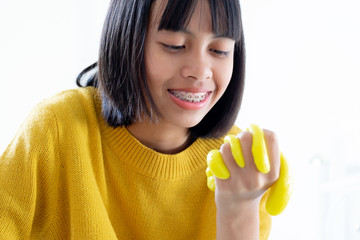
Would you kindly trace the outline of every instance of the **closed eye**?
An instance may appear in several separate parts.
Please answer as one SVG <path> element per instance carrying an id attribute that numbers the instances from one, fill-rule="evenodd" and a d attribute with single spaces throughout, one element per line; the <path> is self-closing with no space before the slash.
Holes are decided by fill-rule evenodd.
<path id="1" fill-rule="evenodd" d="M 228 56 L 229 52 L 227 51 L 223 51 L 211 48 L 210 51 L 211 51 L 219 55 Z"/>
<path id="2" fill-rule="evenodd" d="M 183 45 L 170 45 L 162 43 L 163 46 L 168 49 L 171 50 L 175 51 L 178 50 L 185 48 L 185 46 Z"/>

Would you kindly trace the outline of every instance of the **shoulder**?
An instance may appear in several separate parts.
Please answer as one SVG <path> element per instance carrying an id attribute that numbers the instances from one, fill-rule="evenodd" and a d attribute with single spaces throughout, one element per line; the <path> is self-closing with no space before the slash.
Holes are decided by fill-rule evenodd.
<path id="1" fill-rule="evenodd" d="M 66 134 L 74 133 L 74 129 L 90 129 L 89 125 L 94 126 L 98 124 L 98 112 L 96 108 L 98 104 L 96 98 L 97 94 L 95 88 L 80 88 L 78 89 L 68 90 L 61 92 L 38 103 L 31 111 L 21 126 L 14 140 L 20 138 L 29 139 L 25 142 L 36 142 L 42 138 L 47 138 L 52 135 L 57 138 L 62 137 Z"/>
<path id="2" fill-rule="evenodd" d="M 42 124 L 40 123 L 46 124 L 46 122 L 53 120 L 58 124 L 67 124 L 86 121 L 90 118 L 97 118 L 97 90 L 91 87 L 81 88 L 76 89 L 66 90 L 55 95 L 51 97 L 45 99 L 35 106 L 31 112 L 27 120 L 31 124 Z"/>
<path id="3" fill-rule="evenodd" d="M 21 128 L 31 129 L 35 127 L 45 127 L 50 124 L 58 124 L 62 122 L 68 122 L 75 121 L 90 115 L 95 115 L 97 111 L 95 106 L 99 105 L 97 102 L 97 91 L 93 88 L 90 87 L 86 88 L 82 88 L 67 90 L 61 92 L 51 97 L 45 99 L 38 103 L 30 112 L 23 124 Z"/>
<path id="4" fill-rule="evenodd" d="M 96 94 L 97 96 L 96 89 L 90 87 L 85 88 L 80 88 L 76 89 L 66 90 L 55 95 L 49 98 L 45 99 L 37 105 L 36 109 L 48 109 L 52 111 L 56 114 L 61 114 L 62 112 L 66 113 L 73 112 L 78 112 L 93 111 L 96 105 Z"/>

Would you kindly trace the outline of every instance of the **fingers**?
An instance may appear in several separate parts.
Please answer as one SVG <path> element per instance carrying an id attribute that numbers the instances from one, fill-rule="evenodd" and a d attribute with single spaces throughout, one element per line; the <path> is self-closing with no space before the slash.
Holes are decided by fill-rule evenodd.
<path id="1" fill-rule="evenodd" d="M 268 179 L 269 184 L 271 185 L 278 179 L 280 170 L 280 154 L 279 143 L 276 135 L 274 132 L 267 130 L 263 129 L 266 144 L 267 152 L 270 164 L 271 167 L 269 172 L 266 174 Z"/>
<path id="2" fill-rule="evenodd" d="M 275 133 L 267 130 L 263 130 L 257 126 L 252 124 L 248 131 L 239 133 L 236 137 L 231 135 L 225 137 L 225 143 L 221 146 L 220 150 L 214 150 L 210 151 L 207 157 L 208 167 L 206 171 L 207 179 L 207 187 L 214 192 L 217 185 L 221 192 L 240 194 L 245 200 L 259 196 L 271 186 L 266 206 L 267 211 L 272 215 L 280 214 L 285 208 L 290 198 L 292 191 L 292 181 L 286 160 L 280 152 L 277 138 Z"/>
<path id="3" fill-rule="evenodd" d="M 246 170 L 253 169 L 256 171 L 256 167 L 254 162 L 254 158 L 252 153 L 251 150 L 253 138 L 252 134 L 250 132 L 244 131 L 245 132 L 240 132 L 237 136 L 241 145 L 243 157 L 244 158 L 245 166 Z"/>
<path id="4" fill-rule="evenodd" d="M 270 190 L 269 195 L 266 202 L 266 209 L 269 214 L 275 216 L 281 213 L 286 207 L 288 203 L 292 193 L 292 179 L 287 161 L 283 154 L 279 151 L 279 144 L 275 133 L 264 129 L 264 133 L 268 154 L 271 166 L 271 171 L 267 174 L 268 182 L 271 186 Z"/>
<path id="5" fill-rule="evenodd" d="M 250 175 L 257 172 L 256 166 L 255 166 L 251 150 L 252 142 L 252 137 L 251 133 L 247 132 L 240 132 L 235 138 L 239 143 L 241 150 L 241 158 L 244 163 L 239 163 L 245 167 L 240 167 L 234 156 L 234 152 L 230 143 L 226 142 L 221 145 L 220 151 L 223 157 L 223 160 L 230 173 L 230 176 L 235 176 L 239 174 L 246 175 Z"/>
<path id="6" fill-rule="evenodd" d="M 238 138 L 241 145 L 245 168 L 240 168 L 232 156 L 231 145 L 228 143 L 223 144 L 220 149 L 225 164 L 228 168 L 230 173 L 231 178 L 225 181 L 219 181 L 215 180 L 216 184 L 221 184 L 221 187 L 227 190 L 232 189 L 232 190 L 241 189 L 242 192 L 249 191 L 253 191 L 257 189 L 261 191 L 266 187 L 268 188 L 269 186 L 267 178 L 268 178 L 267 174 L 259 172 L 254 162 L 253 152 L 251 151 L 253 139 L 251 132 L 240 132 L 236 137 Z"/>
<path id="7" fill-rule="evenodd" d="M 280 161 L 280 153 L 276 136 L 272 131 L 264 130 L 253 124 L 249 128 L 251 132 L 240 132 L 236 137 L 233 135 L 229 135 L 225 137 L 225 143 L 222 145 L 220 150 L 214 150 L 210 151 L 207 157 L 208 167 L 206 176 L 210 177 L 211 186 L 213 181 L 213 175 L 220 179 L 227 179 L 241 168 L 245 168 L 248 170 L 242 174 L 253 174 L 255 169 L 262 173 L 266 172 L 267 182 L 270 182 L 269 186 L 278 178 Z"/>

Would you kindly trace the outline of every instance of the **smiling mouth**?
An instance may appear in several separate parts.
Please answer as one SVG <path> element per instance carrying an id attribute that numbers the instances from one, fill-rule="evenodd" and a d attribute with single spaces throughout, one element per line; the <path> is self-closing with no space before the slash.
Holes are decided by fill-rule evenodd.
<path id="1" fill-rule="evenodd" d="M 209 94 L 209 92 L 203 92 L 195 93 L 182 91 L 174 90 L 168 90 L 172 95 L 181 100 L 184 101 L 192 103 L 198 103 L 204 101 Z"/>

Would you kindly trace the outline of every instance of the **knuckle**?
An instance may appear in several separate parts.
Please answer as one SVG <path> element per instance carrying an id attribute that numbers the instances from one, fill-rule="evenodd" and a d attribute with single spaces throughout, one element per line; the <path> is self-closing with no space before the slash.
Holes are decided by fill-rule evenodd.
<path id="1" fill-rule="evenodd" d="M 279 178 L 280 174 L 280 168 L 278 167 L 276 168 L 275 168 L 269 173 L 269 177 L 268 178 L 271 183 L 272 183 L 276 182 Z"/>
<path id="2" fill-rule="evenodd" d="M 231 148 L 230 149 L 230 145 L 227 141 L 226 143 L 223 143 L 220 148 L 220 150 L 221 152 L 230 150 Z"/>
<path id="3" fill-rule="evenodd" d="M 252 134 L 250 132 L 246 131 L 242 132 L 240 132 L 237 136 L 238 139 L 243 143 L 251 143 L 252 141 Z"/>
<path id="4" fill-rule="evenodd" d="M 279 169 L 277 169 L 273 172 L 271 180 L 274 182 L 278 180 L 279 179 L 280 173 Z"/>
<path id="5" fill-rule="evenodd" d="M 264 134 L 268 143 L 270 144 L 274 144 L 278 142 L 277 134 L 275 132 L 268 130 L 264 130 Z"/>

